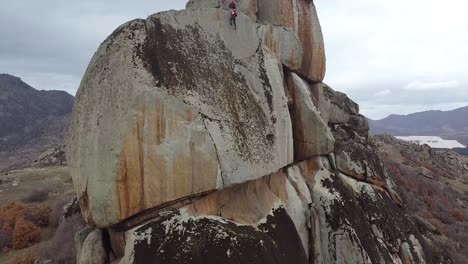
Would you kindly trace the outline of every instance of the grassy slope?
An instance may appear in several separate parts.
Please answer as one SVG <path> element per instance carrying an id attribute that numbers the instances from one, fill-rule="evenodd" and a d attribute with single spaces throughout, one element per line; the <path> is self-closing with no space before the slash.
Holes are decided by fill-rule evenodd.
<path id="1" fill-rule="evenodd" d="M 50 208 L 54 208 L 56 204 L 64 200 L 69 200 L 74 194 L 71 178 L 66 167 L 56 167 L 54 168 L 26 169 L 0 174 L 0 207 L 15 201 L 21 202 L 31 191 L 43 189 L 47 188 L 50 192 L 47 200 L 36 204 L 49 206 Z M 10 251 L 6 253 L 0 253 L 0 264 L 7 264 L 12 257 L 21 255 L 30 250 L 33 250 L 40 247 L 42 242 L 26 249 L 15 251 Z M 50 226 L 42 230 L 41 241 L 46 241 L 52 237 L 56 229 Z"/>

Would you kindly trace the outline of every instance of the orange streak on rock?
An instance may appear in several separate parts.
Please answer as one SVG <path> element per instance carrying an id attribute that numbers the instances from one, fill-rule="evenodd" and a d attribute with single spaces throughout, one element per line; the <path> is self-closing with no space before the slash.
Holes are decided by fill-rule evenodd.
<path id="1" fill-rule="evenodd" d="M 116 191 L 118 219 L 122 220 L 148 209 L 156 207 L 162 204 L 200 193 L 216 189 L 216 182 L 218 170 L 216 151 L 207 132 L 202 130 L 190 130 L 197 114 L 190 110 L 173 109 L 161 101 L 152 102 L 151 107 L 145 107 L 138 113 L 134 127 L 130 129 L 123 143 L 120 156 Z"/>

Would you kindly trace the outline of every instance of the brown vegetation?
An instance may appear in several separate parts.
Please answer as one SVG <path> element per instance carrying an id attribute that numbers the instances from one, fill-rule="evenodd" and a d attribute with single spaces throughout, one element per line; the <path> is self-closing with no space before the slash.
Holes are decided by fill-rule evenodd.
<path id="1" fill-rule="evenodd" d="M 40 228 L 48 225 L 49 221 L 50 209 L 44 206 L 26 206 L 20 203 L 10 203 L 0 209 L 0 246 L 3 251 L 10 249 L 20 249 L 28 247 L 39 241 L 41 232 Z"/>
<path id="2" fill-rule="evenodd" d="M 30 263 L 25 254 L 33 256 L 38 260 L 51 260 L 55 263 L 74 263 L 74 234 L 78 229 L 69 223 L 61 223 L 60 219 L 63 213 L 63 206 L 74 196 L 74 192 L 71 179 L 67 168 L 54 167 L 45 169 L 28 169 L 10 172 L 0 175 L 0 183 L 2 187 L 2 192 L 0 196 L 0 263 Z M 23 241 L 16 240 L 16 244 L 32 244 L 27 241 L 38 241 L 30 247 L 17 250 L 13 248 L 13 235 L 16 225 L 16 220 L 22 217 L 25 222 L 31 223 L 41 230 L 40 236 L 37 240 L 30 238 Z M 32 227 L 28 225 L 19 226 L 15 234 Z M 18 178 L 19 184 L 15 186 L 10 185 Z M 59 225 L 64 225 L 58 230 Z M 52 242 L 55 246 L 51 246 Z"/>
<path id="3" fill-rule="evenodd" d="M 446 248 L 456 263 L 468 263 L 468 222 L 465 222 L 468 216 L 468 212 L 464 205 L 468 199 L 467 193 L 463 193 L 464 188 L 463 184 L 468 178 L 466 171 L 447 162 L 443 162 L 443 158 L 437 156 L 444 155 L 433 152 L 418 152 L 418 148 L 411 145 L 404 145 L 395 141 L 390 143 L 386 142 L 385 147 L 379 148 L 379 154 L 385 165 L 387 171 L 397 184 L 400 193 L 404 199 L 409 214 L 413 214 L 425 220 L 436 228 L 434 235 L 444 248 Z"/>
<path id="4" fill-rule="evenodd" d="M 464 221 L 465 216 L 463 212 L 463 211 L 454 208 L 450 210 L 450 214 L 451 214 L 453 218 L 455 218 L 457 221 L 462 222 Z"/>
<path id="5" fill-rule="evenodd" d="M 31 222 L 40 227 L 44 227 L 49 225 L 49 220 L 51 212 L 51 208 L 44 206 L 35 206 L 27 209 L 24 216 L 25 220 L 27 220 Z"/>
<path id="6" fill-rule="evenodd" d="M 33 253 L 29 252 L 24 254 L 23 254 L 20 256 L 13 257 L 10 261 L 10 264 L 34 264 L 35 260 L 36 260 Z"/>
<path id="7" fill-rule="evenodd" d="M 41 231 L 39 227 L 32 223 L 20 217 L 17 221 L 14 229 L 12 235 L 12 249 L 20 249 L 28 247 L 39 241 Z"/>

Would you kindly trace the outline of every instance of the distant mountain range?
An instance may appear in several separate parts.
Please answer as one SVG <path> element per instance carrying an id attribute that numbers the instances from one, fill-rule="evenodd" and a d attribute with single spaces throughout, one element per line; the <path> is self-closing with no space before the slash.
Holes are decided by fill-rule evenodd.
<path id="1" fill-rule="evenodd" d="M 438 136 L 450 140 L 456 140 L 464 145 L 468 145 L 468 106 L 450 111 L 428 111 L 405 115 L 391 115 L 386 118 L 379 120 L 369 120 L 370 130 L 370 134 L 389 134 L 395 136 Z"/>
<path id="2" fill-rule="evenodd" d="M 14 168 L 27 166 L 36 157 L 49 148 L 54 147 L 63 142 L 73 104 L 74 97 L 63 91 L 39 91 L 30 86 L 17 77 L 6 74 L 0 74 L 0 171 L 9 168 Z"/>

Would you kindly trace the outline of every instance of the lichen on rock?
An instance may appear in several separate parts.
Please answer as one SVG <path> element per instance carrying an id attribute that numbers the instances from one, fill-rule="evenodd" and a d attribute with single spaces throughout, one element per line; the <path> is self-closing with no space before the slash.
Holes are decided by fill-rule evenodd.
<path id="1" fill-rule="evenodd" d="M 229 11 L 223 2 L 207 0 L 190 0 L 185 10 L 163 12 L 126 23 L 113 32 L 101 45 L 91 61 L 78 91 L 70 127 L 67 157 L 82 212 L 91 228 L 77 234 L 78 252 L 90 252 L 98 259 L 115 263 L 296 263 L 444 263 L 444 259 L 431 256 L 427 240 L 406 215 L 392 178 L 388 177 L 376 152 L 374 142 L 369 139 L 367 119 L 359 113 L 359 106 L 345 95 L 322 83 L 325 72 L 325 56 L 322 33 L 313 1 L 307 0 L 275 1 L 238 1 L 237 31 L 229 25 Z"/>

